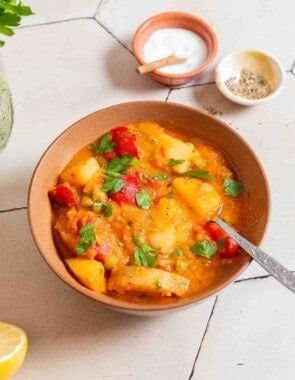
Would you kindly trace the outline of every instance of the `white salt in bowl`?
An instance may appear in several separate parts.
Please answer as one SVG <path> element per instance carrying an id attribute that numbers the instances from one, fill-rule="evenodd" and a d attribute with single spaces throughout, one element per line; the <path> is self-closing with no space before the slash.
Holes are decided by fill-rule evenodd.
<path id="1" fill-rule="evenodd" d="M 217 66 L 215 72 L 215 79 L 216 85 L 220 91 L 225 97 L 234 102 L 243 105 L 249 105 L 247 106 L 263 103 L 272 99 L 279 94 L 283 87 L 284 87 L 286 74 L 282 65 L 276 58 L 267 52 L 249 49 L 244 49 L 235 51 L 229 54 L 222 59 Z M 257 74 L 262 75 L 269 85 L 271 90 L 270 94 L 262 98 L 256 99 L 251 99 L 235 94 L 227 87 L 226 82 L 229 79 L 234 77 L 238 78 L 242 69 L 246 69 Z"/>

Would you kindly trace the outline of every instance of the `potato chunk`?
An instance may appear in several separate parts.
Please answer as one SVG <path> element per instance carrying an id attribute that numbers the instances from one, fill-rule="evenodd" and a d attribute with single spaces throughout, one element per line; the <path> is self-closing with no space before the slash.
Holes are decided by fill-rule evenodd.
<path id="1" fill-rule="evenodd" d="M 149 242 L 153 247 L 161 248 L 161 252 L 164 254 L 168 254 L 178 245 L 185 241 L 189 236 L 191 225 L 184 208 L 180 206 L 180 204 L 172 198 L 162 198 L 154 207 L 152 211 L 152 215 L 154 222 L 149 230 L 147 234 Z"/>
<path id="2" fill-rule="evenodd" d="M 167 296 L 174 294 L 178 296 L 182 296 L 187 292 L 190 281 L 186 278 L 177 274 L 164 271 L 160 269 L 152 268 L 147 268 L 139 266 L 126 266 L 113 273 L 110 278 L 107 288 L 111 291 L 114 290 L 122 294 L 129 292 L 139 292 L 155 294 L 161 294 Z"/>
<path id="3" fill-rule="evenodd" d="M 189 169 L 190 165 L 190 161 L 193 150 L 193 145 L 182 141 L 176 138 L 170 136 L 165 134 L 160 136 L 158 145 L 159 147 L 159 151 L 155 153 L 155 160 L 156 164 L 162 167 L 167 167 L 168 163 L 170 159 L 183 160 L 183 162 L 172 167 L 173 170 L 178 173 L 183 173 Z"/>
<path id="4" fill-rule="evenodd" d="M 93 156 L 85 161 L 84 161 L 65 170 L 61 175 L 61 180 L 64 181 L 69 182 L 71 185 L 76 186 L 85 186 L 88 181 L 92 178 L 95 173 L 99 168 L 99 166 L 95 158 Z"/>
<path id="5" fill-rule="evenodd" d="M 129 292 L 133 292 L 157 294 L 161 294 L 165 296 L 170 296 L 175 293 L 178 296 L 182 296 L 187 292 L 190 282 L 187 278 L 174 273 L 167 272 L 161 269 L 153 268 L 148 268 L 137 266 L 126 266 L 114 272 L 111 276 L 107 286 L 108 290 L 114 290 L 122 294 Z"/>
<path id="6" fill-rule="evenodd" d="M 175 178 L 172 184 L 174 191 L 182 197 L 184 202 L 196 212 L 200 217 L 210 220 L 214 214 L 216 210 L 222 203 L 221 197 L 211 184 L 203 182 L 197 179 L 179 178 Z"/>
<path id="7" fill-rule="evenodd" d="M 106 272 L 102 263 L 95 260 L 91 260 L 83 258 L 69 258 L 65 260 L 67 265 L 70 270 L 74 275 L 82 284 L 88 288 L 97 292 L 101 293 L 105 292 L 106 288 L 106 283 L 104 273 Z"/>
<path id="8" fill-rule="evenodd" d="M 165 254 L 166 254 L 170 253 L 173 249 L 175 245 L 177 239 L 175 231 L 175 229 L 173 226 L 166 229 L 159 231 L 152 232 L 149 236 L 149 240 L 152 246 L 154 247 L 161 248 L 161 252 Z"/>

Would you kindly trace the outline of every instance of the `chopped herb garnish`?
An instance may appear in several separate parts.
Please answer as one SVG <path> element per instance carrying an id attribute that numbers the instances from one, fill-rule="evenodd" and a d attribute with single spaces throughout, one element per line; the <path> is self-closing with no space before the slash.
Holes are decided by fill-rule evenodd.
<path id="1" fill-rule="evenodd" d="M 115 172 L 120 173 L 125 173 L 129 165 L 135 165 L 138 163 L 138 159 L 129 155 L 124 155 L 120 157 L 114 157 L 110 160 L 108 164 L 107 171 Z"/>
<path id="2" fill-rule="evenodd" d="M 159 180 L 167 180 L 168 178 L 168 176 L 164 174 L 155 174 L 151 175 L 151 178 Z"/>
<path id="3" fill-rule="evenodd" d="M 150 247 L 145 244 L 140 244 L 135 250 L 134 252 L 134 256 L 135 264 L 140 266 L 149 267 L 155 267 L 157 263 L 157 257 L 156 253 L 158 250 Z"/>
<path id="4" fill-rule="evenodd" d="M 110 152 L 112 151 L 115 145 L 115 143 L 111 142 L 112 138 L 110 134 L 108 133 L 109 134 L 105 134 L 99 141 L 98 145 L 92 144 L 90 146 L 91 151 L 92 151 L 97 155 L 98 155 Z"/>
<path id="5" fill-rule="evenodd" d="M 105 203 L 102 208 L 102 211 L 105 217 L 108 217 L 112 215 L 113 211 L 113 207 L 111 203 Z"/>
<path id="6" fill-rule="evenodd" d="M 119 173 L 113 172 L 107 171 L 109 172 L 103 173 L 105 174 L 105 178 L 104 183 L 102 187 L 102 191 L 106 192 L 110 192 L 110 194 L 113 194 L 117 192 L 123 188 L 125 184 L 125 181 L 121 178 Z"/>
<path id="7" fill-rule="evenodd" d="M 185 160 L 181 159 L 170 159 L 168 163 L 168 166 L 172 167 L 179 164 L 183 163 Z"/>
<path id="8" fill-rule="evenodd" d="M 212 175 L 209 172 L 209 171 L 201 169 L 191 169 L 193 170 L 189 170 L 182 174 L 185 176 L 189 176 L 193 178 L 197 178 L 211 180 L 213 179 Z"/>
<path id="9" fill-rule="evenodd" d="M 176 255 L 180 257 L 184 256 L 183 255 L 183 251 L 182 248 L 176 248 L 175 251 Z"/>
<path id="10" fill-rule="evenodd" d="M 21 1 L 17 0 L 0 0 L 0 33 L 6 36 L 11 36 L 15 34 L 11 27 L 15 27 L 20 25 L 21 19 L 24 16 L 28 16 L 34 14 L 29 6 L 24 5 Z M 0 40 L 0 48 L 5 44 L 5 41 Z"/>
<path id="11" fill-rule="evenodd" d="M 104 202 L 93 202 L 92 208 L 93 210 L 94 211 L 98 213 L 101 212 L 102 208 L 104 204 Z"/>
<path id="12" fill-rule="evenodd" d="M 224 182 L 224 192 L 225 194 L 230 196 L 235 197 L 239 196 L 243 191 L 243 183 L 238 181 L 236 181 L 230 178 L 225 178 L 223 184 Z"/>
<path id="13" fill-rule="evenodd" d="M 190 247 L 191 252 L 192 252 L 197 255 L 199 255 L 208 259 L 209 259 L 216 253 L 217 249 L 216 245 L 207 240 L 204 240 L 200 242 L 196 242 L 193 246 Z"/>
<path id="14" fill-rule="evenodd" d="M 78 244 L 75 249 L 78 255 L 82 255 L 86 252 L 88 251 L 92 244 L 96 242 L 96 237 L 93 223 L 88 223 L 81 228 L 79 232 L 80 234 L 80 239 Z"/>
<path id="15" fill-rule="evenodd" d="M 138 235 L 132 235 L 132 239 L 134 243 L 136 246 L 140 246 L 141 243 L 139 238 Z"/>
<path id="16" fill-rule="evenodd" d="M 155 284 L 157 290 L 158 290 L 162 288 L 162 284 L 161 284 L 160 280 L 157 280 Z"/>
<path id="17" fill-rule="evenodd" d="M 145 190 L 140 190 L 142 191 L 137 192 L 135 196 L 137 205 L 142 208 L 145 209 L 150 209 L 152 200 L 151 197 Z"/>

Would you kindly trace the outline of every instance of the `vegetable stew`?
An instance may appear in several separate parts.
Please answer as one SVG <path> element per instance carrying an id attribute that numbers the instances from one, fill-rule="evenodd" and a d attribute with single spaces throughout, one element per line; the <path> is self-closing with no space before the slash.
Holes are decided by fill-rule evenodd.
<path id="1" fill-rule="evenodd" d="M 222 205 L 222 218 L 238 230 L 242 227 L 242 219 L 247 201 L 242 182 L 238 180 L 221 152 L 203 139 L 190 138 L 177 132 L 177 127 L 164 123 L 144 121 L 125 126 L 118 126 L 78 152 L 63 170 L 58 178 L 57 183 L 49 192 L 53 208 L 53 234 L 60 252 L 69 271 L 81 284 L 94 291 L 135 302 L 172 302 L 180 297 L 185 298 L 198 294 L 214 284 L 238 265 L 239 246 L 212 221 L 218 209 Z"/>

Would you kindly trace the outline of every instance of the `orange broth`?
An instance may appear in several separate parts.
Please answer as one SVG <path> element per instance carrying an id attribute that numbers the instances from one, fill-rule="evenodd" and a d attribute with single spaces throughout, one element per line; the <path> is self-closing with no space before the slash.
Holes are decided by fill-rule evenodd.
<path id="1" fill-rule="evenodd" d="M 139 158 L 138 162 L 127 167 L 126 173 L 137 176 L 140 188 L 149 195 L 150 202 L 149 208 L 142 208 L 137 203 L 131 204 L 112 200 L 107 192 L 102 191 L 108 163 L 103 154 L 96 154 L 87 146 L 83 148 L 71 159 L 58 178 L 58 184 L 66 182 L 74 190 L 78 204 L 74 207 L 65 207 L 53 202 L 53 227 L 54 235 L 64 259 L 75 258 L 100 262 L 104 284 L 97 290 L 110 296 L 136 302 L 173 302 L 180 297 L 185 298 L 198 294 L 218 281 L 237 266 L 239 253 L 234 257 L 224 258 L 219 253 L 219 242 L 224 243 L 225 238 L 215 242 L 206 227 L 213 218 L 218 207 L 222 204 L 222 218 L 238 230 L 241 229 L 243 213 L 247 199 L 245 195 L 231 196 L 224 193 L 224 178 L 236 179 L 223 154 L 215 147 L 200 139 L 182 135 L 174 126 L 161 126 L 157 123 L 145 121 L 128 125 L 128 133 L 135 135 Z M 119 277 L 112 281 L 125 267 L 143 267 L 146 274 L 153 273 L 152 280 L 147 275 L 146 282 L 142 287 L 139 279 L 130 285 L 134 279 L 123 282 Z M 83 254 L 77 253 L 76 248 L 81 238 L 81 228 L 88 223 L 93 223 L 96 241 Z M 150 267 L 136 262 L 135 252 L 143 243 L 151 249 L 154 262 Z M 208 258 L 192 252 L 194 243 L 206 241 L 218 251 Z M 68 266 L 71 273 L 84 285 L 95 290 L 91 283 L 90 272 L 74 269 Z M 84 163 L 94 158 L 98 164 L 95 171 L 85 179 L 81 170 Z M 212 179 L 194 178 L 187 174 L 189 170 L 198 170 L 209 172 Z M 93 206 L 99 203 L 111 203 L 112 213 L 108 216 Z M 173 279 L 174 285 L 170 288 L 170 278 L 167 279 L 167 288 L 161 282 L 166 283 L 166 273 L 178 275 Z M 182 277 L 186 280 L 184 288 L 177 294 L 177 283 Z M 183 153 L 183 162 L 170 167 L 171 159 L 180 160 Z M 159 272 L 161 280 L 154 281 Z M 152 178 L 160 173 L 163 178 Z M 160 271 L 151 271 L 151 267 Z"/>

